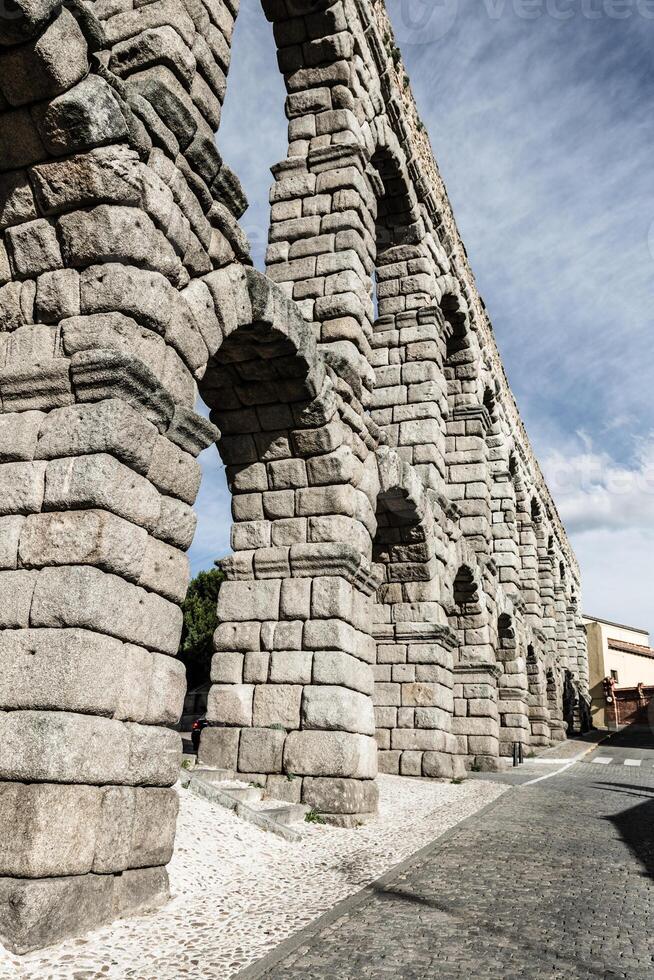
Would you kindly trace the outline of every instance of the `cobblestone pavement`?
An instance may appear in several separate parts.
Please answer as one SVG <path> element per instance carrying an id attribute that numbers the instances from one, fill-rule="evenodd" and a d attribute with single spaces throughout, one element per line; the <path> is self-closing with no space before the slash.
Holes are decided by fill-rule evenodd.
<path id="1" fill-rule="evenodd" d="M 641 748 L 629 755 L 643 759 L 641 767 L 628 768 L 620 763 L 630 754 L 606 742 L 583 760 L 561 771 L 537 771 L 538 781 L 521 784 L 455 829 L 443 840 L 327 915 L 277 954 L 247 973 L 247 977 L 324 980 L 458 978 L 628 978 L 635 980 L 654 977 L 654 944 L 652 925 L 654 900 L 654 750 Z M 615 757 L 615 765 L 592 764 L 597 755 Z"/>

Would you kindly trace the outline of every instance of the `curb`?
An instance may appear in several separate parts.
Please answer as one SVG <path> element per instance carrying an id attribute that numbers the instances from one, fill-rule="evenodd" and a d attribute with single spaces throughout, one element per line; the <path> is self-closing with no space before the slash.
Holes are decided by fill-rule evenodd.
<path id="1" fill-rule="evenodd" d="M 423 862 L 453 837 L 472 820 L 487 813 L 500 803 L 513 787 L 509 787 L 507 791 L 488 804 L 457 823 L 422 848 L 358 891 L 342 900 L 301 929 L 284 940 L 272 950 L 254 963 L 233 975 L 232 980 L 258 980 L 263 977 L 290 953 L 308 942 L 326 926 L 334 922 L 360 905 L 396 879 L 406 870 Z"/>

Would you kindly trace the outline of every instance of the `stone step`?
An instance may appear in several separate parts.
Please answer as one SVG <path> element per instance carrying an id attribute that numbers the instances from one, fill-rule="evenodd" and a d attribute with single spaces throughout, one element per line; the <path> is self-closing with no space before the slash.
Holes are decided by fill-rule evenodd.
<path id="1" fill-rule="evenodd" d="M 279 824 L 286 826 L 298 823 L 303 822 L 308 811 L 309 813 L 309 807 L 304 804 L 288 804 L 283 806 L 271 808 L 261 808 L 257 811 L 262 813 Z"/>
<path id="2" fill-rule="evenodd" d="M 234 774 L 224 770 L 211 770 L 196 768 L 192 770 L 182 769 L 180 773 L 180 784 L 191 792 L 209 801 L 231 810 L 240 818 L 289 841 L 298 841 L 303 839 L 301 834 L 289 825 L 303 820 L 309 807 L 299 804 L 285 804 L 278 806 L 262 806 L 263 790 L 258 787 L 245 785 L 235 786 L 233 779 L 221 779 L 216 775 L 221 772 L 233 777 Z"/>
<path id="3" fill-rule="evenodd" d="M 263 796 L 263 791 L 261 788 L 252 786 L 237 786 L 225 785 L 219 780 L 210 780 L 221 788 L 223 792 L 238 802 L 250 803 L 254 803 L 262 800 Z"/>

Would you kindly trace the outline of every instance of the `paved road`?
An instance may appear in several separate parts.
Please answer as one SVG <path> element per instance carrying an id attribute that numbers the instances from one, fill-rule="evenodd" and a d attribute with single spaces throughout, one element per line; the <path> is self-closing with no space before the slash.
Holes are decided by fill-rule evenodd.
<path id="1" fill-rule="evenodd" d="M 316 926 L 283 946 L 281 959 L 263 961 L 249 974 L 276 980 L 424 980 L 428 978 L 503 978 L 628 978 L 636 980 L 654 979 L 654 745 L 639 740 L 622 746 L 619 739 L 601 745 L 584 759 L 559 772 L 556 766 L 531 763 L 522 785 L 514 786 L 494 805 L 471 818 L 409 864 L 322 918 Z M 641 765 L 625 765 L 625 759 L 639 760 Z"/>

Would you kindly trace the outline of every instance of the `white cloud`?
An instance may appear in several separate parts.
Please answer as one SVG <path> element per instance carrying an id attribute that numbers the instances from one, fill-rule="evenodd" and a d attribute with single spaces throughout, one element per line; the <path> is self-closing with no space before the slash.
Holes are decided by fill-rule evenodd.
<path id="1" fill-rule="evenodd" d="M 608 453 L 593 451 L 592 444 L 576 455 L 565 454 L 560 451 L 553 451 L 543 461 L 542 465 L 548 484 L 569 532 L 579 533 L 591 530 L 647 529 L 654 528 L 654 437 L 642 441 L 635 454 L 633 465 L 629 466 L 615 462 Z"/>
<path id="2" fill-rule="evenodd" d="M 581 566 L 585 612 L 649 629 L 654 626 L 654 435 L 638 443 L 631 465 L 618 464 L 606 452 L 595 452 L 586 437 L 578 453 L 553 450 L 543 461 L 543 469 Z"/>

